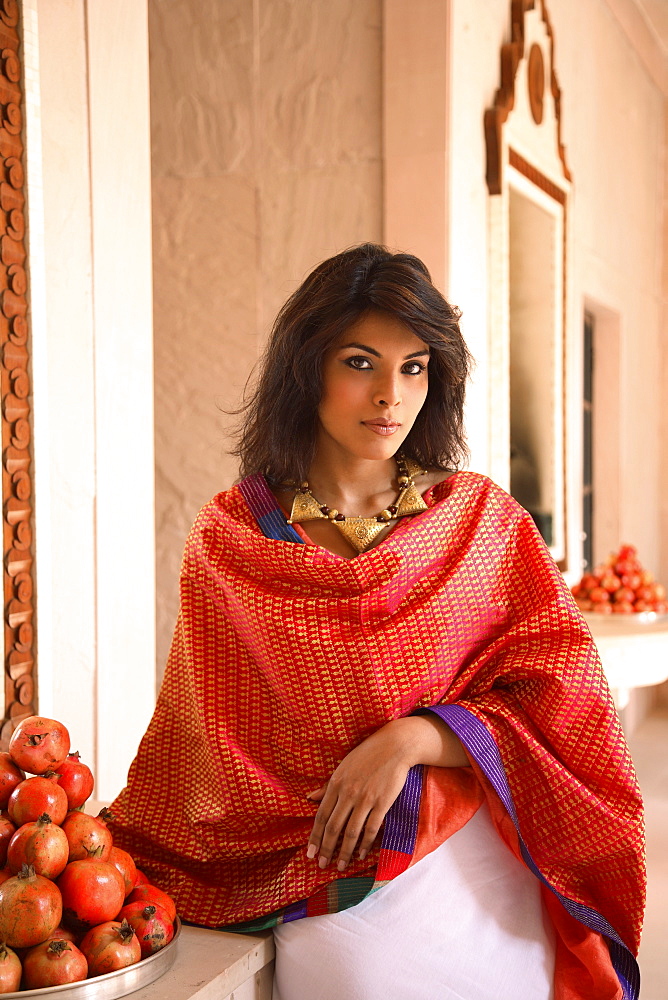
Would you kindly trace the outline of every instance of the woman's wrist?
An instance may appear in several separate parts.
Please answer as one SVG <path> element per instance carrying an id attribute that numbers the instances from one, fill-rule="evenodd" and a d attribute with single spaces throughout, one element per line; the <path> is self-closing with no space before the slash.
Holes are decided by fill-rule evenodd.
<path id="1" fill-rule="evenodd" d="M 420 764 L 450 767 L 469 766 L 470 762 L 459 739 L 445 723 L 433 714 L 402 717 L 387 724 L 384 728 L 392 738 L 395 746 L 395 752 L 408 767 Z"/>

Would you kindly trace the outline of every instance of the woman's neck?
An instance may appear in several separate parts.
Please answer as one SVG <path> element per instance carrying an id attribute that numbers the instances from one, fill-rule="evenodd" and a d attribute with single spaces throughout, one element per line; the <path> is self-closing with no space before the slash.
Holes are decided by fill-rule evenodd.
<path id="1" fill-rule="evenodd" d="M 397 476 L 397 463 L 394 457 L 384 460 L 360 459 L 334 455 L 324 456 L 320 450 L 309 470 L 308 481 L 312 493 L 319 501 L 348 515 L 372 516 L 390 503 L 398 491 Z"/>

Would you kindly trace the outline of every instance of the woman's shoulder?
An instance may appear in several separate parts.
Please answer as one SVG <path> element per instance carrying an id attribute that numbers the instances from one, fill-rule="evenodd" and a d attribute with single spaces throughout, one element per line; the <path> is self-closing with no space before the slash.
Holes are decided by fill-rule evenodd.
<path id="1" fill-rule="evenodd" d="M 243 495 L 238 482 L 231 486 L 218 492 L 200 508 L 194 520 L 191 530 L 191 534 L 196 534 L 209 527 L 242 525 L 246 527 L 254 527 L 255 520 Z"/>
<path id="2" fill-rule="evenodd" d="M 429 505 L 434 506 L 450 497 L 460 499 L 468 509 L 481 506 L 492 507 L 498 512 L 502 510 L 507 518 L 515 519 L 523 517 L 526 513 L 523 507 L 506 491 L 485 474 L 470 470 L 458 470 L 445 473 L 441 470 L 429 470 L 420 482 L 419 488 Z"/>

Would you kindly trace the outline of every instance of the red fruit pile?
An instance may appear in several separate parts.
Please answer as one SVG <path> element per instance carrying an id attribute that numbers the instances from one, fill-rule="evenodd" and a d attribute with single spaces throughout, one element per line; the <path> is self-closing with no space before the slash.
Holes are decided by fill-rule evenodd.
<path id="1" fill-rule="evenodd" d="M 579 583 L 571 589 L 580 610 L 604 614 L 628 614 L 648 612 L 664 613 L 668 612 L 665 587 L 655 581 L 653 575 L 644 569 L 638 558 L 635 546 L 622 545 L 618 553 L 611 553 L 606 562 L 583 576 Z"/>
<path id="2" fill-rule="evenodd" d="M 173 937 L 176 912 L 172 898 L 151 884 L 128 853 L 114 846 L 107 822 L 112 816 L 105 808 L 95 817 L 81 810 L 93 790 L 93 774 L 70 749 L 70 737 L 64 724 L 37 715 L 23 720 L 11 736 L 8 752 L 0 753 L 0 810 L 0 873 L 0 993 L 46 988 L 80 981 L 132 965 L 168 944 Z"/>

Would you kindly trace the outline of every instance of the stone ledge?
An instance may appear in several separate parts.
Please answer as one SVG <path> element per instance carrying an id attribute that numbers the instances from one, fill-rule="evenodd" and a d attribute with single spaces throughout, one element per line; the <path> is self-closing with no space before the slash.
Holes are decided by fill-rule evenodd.
<path id="1" fill-rule="evenodd" d="M 271 1000 L 272 965 L 274 956 L 274 945 L 271 930 L 255 935 L 243 935 L 184 925 L 178 942 L 175 963 L 171 969 L 153 983 L 131 994 L 133 1000 L 226 1000 L 236 990 L 234 1000 Z"/>

